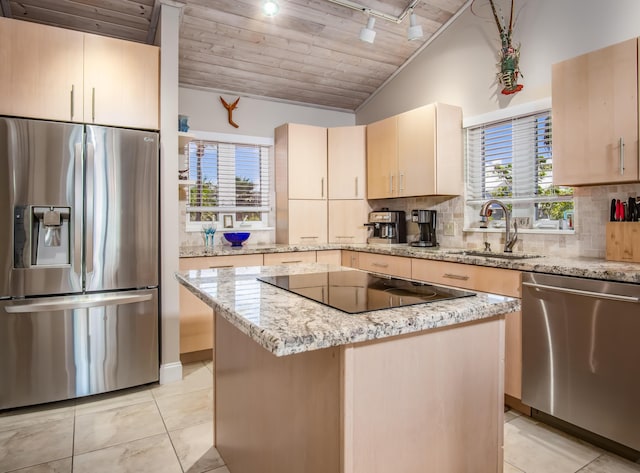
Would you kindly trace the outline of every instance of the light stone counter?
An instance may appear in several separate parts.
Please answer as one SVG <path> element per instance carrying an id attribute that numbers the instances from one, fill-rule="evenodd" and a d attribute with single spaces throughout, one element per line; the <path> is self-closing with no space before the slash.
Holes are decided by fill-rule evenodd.
<path id="1" fill-rule="evenodd" d="M 348 314 L 257 280 L 258 276 L 309 273 L 331 270 L 349 270 L 341 267 L 322 264 L 300 264 L 294 265 L 197 270 L 175 274 L 179 281 L 192 292 L 238 329 L 274 355 L 281 356 L 412 333 L 488 318 L 520 310 L 520 300 L 496 295 L 481 293 L 471 297 L 433 302 L 400 308 L 372 311 L 359 314 Z"/>
<path id="2" fill-rule="evenodd" d="M 297 251 L 348 250 L 405 257 L 427 259 L 525 271 L 634 283 L 640 284 L 640 263 L 625 263 L 608 261 L 598 258 L 567 257 L 549 256 L 516 260 L 510 260 L 457 254 L 463 249 L 448 248 L 442 249 L 428 249 L 412 247 L 405 244 L 395 245 L 346 245 L 334 244 L 332 245 L 250 245 L 235 249 L 229 246 L 219 247 L 212 249 L 201 247 L 181 247 L 180 252 L 181 257 L 213 256 L 247 254 L 270 253 Z"/>

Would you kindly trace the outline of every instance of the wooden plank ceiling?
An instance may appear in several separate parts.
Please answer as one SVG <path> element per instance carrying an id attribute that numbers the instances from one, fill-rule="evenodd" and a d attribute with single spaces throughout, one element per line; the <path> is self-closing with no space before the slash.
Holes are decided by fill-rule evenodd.
<path id="1" fill-rule="evenodd" d="M 281 13 L 270 19 L 261 12 L 261 0 L 181 0 L 185 5 L 180 29 L 179 62 L 180 85 L 200 87 L 235 94 L 257 96 L 336 109 L 355 110 L 410 58 L 435 32 L 466 4 L 467 0 L 423 0 L 414 8 L 425 37 L 414 42 L 406 39 L 409 17 L 399 24 L 378 18 L 374 28 L 377 33 L 374 44 L 359 41 L 359 33 L 367 20 L 367 14 L 323 0 L 279 0 Z M 159 0 L 0 0 L 3 14 L 14 18 L 141 42 L 153 42 L 159 10 Z M 360 5 L 398 17 L 409 4 L 410 0 L 359 0 Z"/>

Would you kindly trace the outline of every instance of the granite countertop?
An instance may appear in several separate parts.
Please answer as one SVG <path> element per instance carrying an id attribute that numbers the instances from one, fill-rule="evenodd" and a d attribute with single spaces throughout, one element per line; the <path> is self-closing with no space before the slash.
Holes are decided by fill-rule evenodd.
<path id="1" fill-rule="evenodd" d="M 259 276 L 310 273 L 324 271 L 353 270 L 348 268 L 323 264 L 300 264 L 296 265 L 265 266 L 196 270 L 176 274 L 178 281 L 237 328 L 276 356 L 281 356 L 330 347 L 374 340 L 488 318 L 520 310 L 520 300 L 491 294 L 479 293 L 475 296 L 357 314 L 348 314 L 257 280 Z"/>
<path id="2" fill-rule="evenodd" d="M 600 258 L 546 256 L 513 260 L 461 254 L 465 249 L 447 248 L 429 249 L 412 247 L 406 244 L 394 245 L 346 244 L 308 245 L 275 245 L 249 245 L 238 248 L 227 246 L 209 248 L 201 247 L 180 247 L 180 257 L 220 256 L 246 254 L 274 253 L 300 251 L 349 250 L 380 254 L 445 261 L 516 270 L 624 282 L 628 282 L 640 284 L 640 264 L 608 261 Z"/>

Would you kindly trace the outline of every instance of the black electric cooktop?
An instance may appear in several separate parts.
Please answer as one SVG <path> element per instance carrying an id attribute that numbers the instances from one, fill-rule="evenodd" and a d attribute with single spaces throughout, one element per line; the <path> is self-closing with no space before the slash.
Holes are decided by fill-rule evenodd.
<path id="1" fill-rule="evenodd" d="M 378 275 L 361 271 L 334 271 L 280 276 L 264 276 L 256 279 L 336 309 L 352 314 L 370 311 L 421 304 L 442 300 L 473 296 L 473 292 L 411 281 L 403 279 Z"/>

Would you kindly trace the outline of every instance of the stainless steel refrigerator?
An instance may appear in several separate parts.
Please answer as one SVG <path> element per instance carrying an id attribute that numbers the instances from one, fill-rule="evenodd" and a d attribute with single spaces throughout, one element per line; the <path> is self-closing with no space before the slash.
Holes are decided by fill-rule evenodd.
<path id="1" fill-rule="evenodd" d="M 159 137 L 154 132 L 4 117 L 0 117 L 0 237 L 0 409 L 36 404 L 94 394 L 157 381 L 159 370 L 158 324 L 159 258 L 158 246 L 159 194 Z"/>

